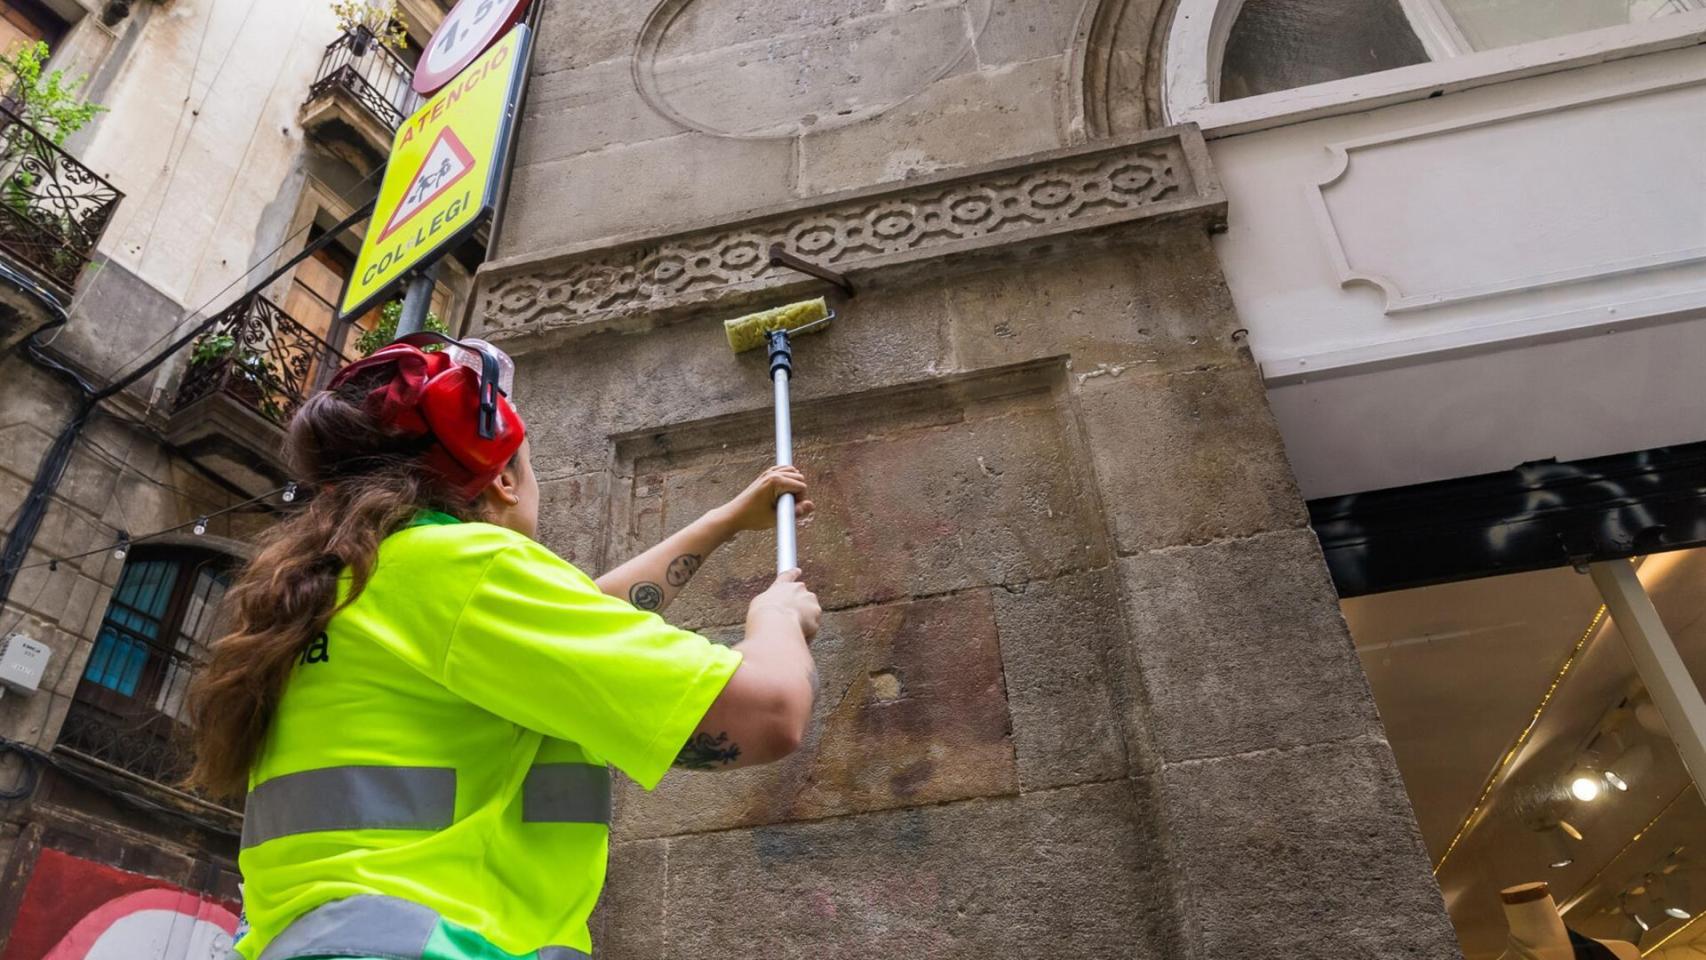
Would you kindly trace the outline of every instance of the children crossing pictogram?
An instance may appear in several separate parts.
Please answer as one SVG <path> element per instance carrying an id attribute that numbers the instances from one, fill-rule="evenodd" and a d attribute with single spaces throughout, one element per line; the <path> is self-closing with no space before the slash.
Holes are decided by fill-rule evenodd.
<path id="1" fill-rule="evenodd" d="M 442 129 L 412 179 L 401 201 L 379 237 L 381 243 L 416 215 L 475 168 L 475 159 L 450 127 Z"/>

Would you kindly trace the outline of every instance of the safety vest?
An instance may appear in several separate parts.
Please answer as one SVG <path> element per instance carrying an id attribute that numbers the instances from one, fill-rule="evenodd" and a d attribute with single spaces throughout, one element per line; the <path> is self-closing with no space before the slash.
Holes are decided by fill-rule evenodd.
<path id="1" fill-rule="evenodd" d="M 604 882 L 612 765 L 649 791 L 661 779 L 737 666 L 740 655 L 600 592 L 588 577 L 537 543 L 507 529 L 430 514 L 382 542 L 374 571 L 363 592 L 305 647 L 284 689 L 250 779 L 240 856 L 248 930 L 235 947 L 246 960 L 362 955 L 417 960 L 571 960 L 591 954 L 587 920 Z"/>

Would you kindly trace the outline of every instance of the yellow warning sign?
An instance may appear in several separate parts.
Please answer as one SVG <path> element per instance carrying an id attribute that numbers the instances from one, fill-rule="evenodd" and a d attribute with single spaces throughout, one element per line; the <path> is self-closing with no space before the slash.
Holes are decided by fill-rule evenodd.
<path id="1" fill-rule="evenodd" d="M 514 115 L 524 80 L 524 63 L 529 38 L 526 25 L 518 25 L 422 106 L 398 129 L 368 231 L 341 302 L 341 316 L 361 315 L 393 291 L 394 287 L 410 270 L 465 239 L 490 214 L 497 202 L 514 128 Z"/>

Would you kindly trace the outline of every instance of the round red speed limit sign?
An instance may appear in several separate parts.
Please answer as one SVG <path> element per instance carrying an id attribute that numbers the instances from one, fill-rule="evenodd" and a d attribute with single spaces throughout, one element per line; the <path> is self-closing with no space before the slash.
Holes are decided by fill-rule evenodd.
<path id="1" fill-rule="evenodd" d="M 413 79 L 413 88 L 423 96 L 431 95 L 451 81 L 511 27 L 522 19 L 531 0 L 460 0 L 447 16 L 433 36 L 419 60 Z"/>

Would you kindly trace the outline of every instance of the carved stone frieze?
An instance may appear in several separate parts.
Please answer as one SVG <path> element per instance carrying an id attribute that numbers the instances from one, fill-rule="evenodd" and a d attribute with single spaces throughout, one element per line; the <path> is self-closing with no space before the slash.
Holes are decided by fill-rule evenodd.
<path id="1" fill-rule="evenodd" d="M 1181 128 L 1119 143 L 1058 151 L 1010 164 L 825 197 L 744 219 L 659 237 L 600 242 L 545 256 L 526 256 L 486 265 L 481 271 L 475 325 L 491 340 L 514 341 L 538 333 L 602 329 L 629 318 L 666 316 L 688 308 L 758 293 L 789 293 L 819 283 L 769 261 L 768 250 L 776 243 L 797 256 L 856 277 L 932 260 L 998 250 L 1067 234 L 1100 232 L 1138 220 L 1195 210 L 1217 217 L 1225 205 L 1195 128 Z"/>

